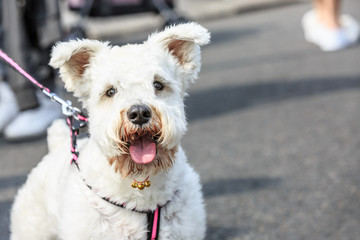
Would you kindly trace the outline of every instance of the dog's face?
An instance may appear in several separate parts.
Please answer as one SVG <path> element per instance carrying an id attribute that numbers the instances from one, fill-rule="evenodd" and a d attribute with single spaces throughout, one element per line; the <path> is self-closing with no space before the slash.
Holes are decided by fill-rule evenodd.
<path id="1" fill-rule="evenodd" d="M 190 23 L 169 28 L 162 32 L 151 35 L 145 43 L 137 45 L 110 46 L 106 43 L 92 40 L 83 40 L 60 43 L 54 47 L 49 65 L 59 69 L 66 88 L 82 100 L 89 113 L 90 131 L 91 138 L 98 144 L 116 171 L 120 172 L 124 176 L 142 174 L 155 174 L 161 170 L 165 170 L 172 166 L 177 147 L 186 130 L 186 121 L 183 100 L 189 84 L 195 80 L 200 69 L 200 46 L 209 43 L 209 36 L 207 30 L 196 24 Z"/>

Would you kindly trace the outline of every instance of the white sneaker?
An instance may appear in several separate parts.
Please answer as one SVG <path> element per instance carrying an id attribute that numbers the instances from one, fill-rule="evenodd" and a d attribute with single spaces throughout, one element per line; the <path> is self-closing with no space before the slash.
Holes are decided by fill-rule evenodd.
<path id="1" fill-rule="evenodd" d="M 4 131 L 4 136 L 6 140 L 12 141 L 16 141 L 31 138 L 42 136 L 46 134 L 46 129 L 50 126 L 53 121 L 59 117 L 61 113 L 60 108 L 61 108 L 58 104 L 53 102 L 45 96 L 39 93 L 38 97 L 40 104 L 39 108 L 24 111 L 19 113 L 12 123 L 7 126 Z"/>
<path id="2" fill-rule="evenodd" d="M 345 15 L 341 16 L 341 24 L 345 30 L 345 33 L 347 37 L 350 44 L 354 44 L 358 42 L 360 37 L 360 28 L 359 24 L 355 19 L 348 15 Z"/>
<path id="3" fill-rule="evenodd" d="M 0 81 L 0 133 L 2 133 L 4 129 L 8 124 L 9 122 L 15 118 L 19 110 L 15 96 L 13 92 L 8 84 L 2 81 Z"/>
<path id="4" fill-rule="evenodd" d="M 360 33 L 359 24 L 350 16 L 346 15 L 342 15 L 340 19 L 341 29 L 330 29 L 326 27 L 319 23 L 316 17 L 315 12 L 311 10 L 304 15 L 302 20 L 302 24 L 304 31 L 305 39 L 309 42 L 313 43 L 317 45 L 324 51 L 335 51 L 343 49 L 350 46 L 354 44 L 358 41 Z"/>

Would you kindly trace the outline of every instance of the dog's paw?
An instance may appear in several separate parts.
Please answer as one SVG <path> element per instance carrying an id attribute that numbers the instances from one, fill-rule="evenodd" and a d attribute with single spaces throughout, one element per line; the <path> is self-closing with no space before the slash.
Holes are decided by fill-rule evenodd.
<path id="1" fill-rule="evenodd" d="M 47 138 L 48 148 L 50 152 L 58 147 L 63 145 L 65 141 L 69 141 L 69 136 L 70 132 L 69 128 L 66 123 L 64 119 L 60 119 L 55 121 L 54 121 L 52 125 L 48 128 L 47 133 Z"/>

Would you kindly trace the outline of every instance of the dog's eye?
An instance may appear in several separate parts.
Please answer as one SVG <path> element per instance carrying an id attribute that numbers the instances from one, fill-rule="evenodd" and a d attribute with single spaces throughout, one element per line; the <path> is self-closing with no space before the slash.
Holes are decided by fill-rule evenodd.
<path id="1" fill-rule="evenodd" d="M 109 88 L 111 89 L 107 90 L 106 95 L 107 97 L 111 97 L 115 95 L 116 93 L 116 89 L 114 88 Z"/>
<path id="2" fill-rule="evenodd" d="M 159 91 L 163 90 L 164 89 L 164 85 L 160 82 L 158 81 L 154 81 L 153 85 L 156 90 Z"/>

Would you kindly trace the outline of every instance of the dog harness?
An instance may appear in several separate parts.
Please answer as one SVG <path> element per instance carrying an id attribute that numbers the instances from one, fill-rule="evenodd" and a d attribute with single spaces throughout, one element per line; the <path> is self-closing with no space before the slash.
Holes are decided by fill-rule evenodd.
<path id="1" fill-rule="evenodd" d="M 110 198 L 104 197 L 102 197 L 98 195 L 100 198 L 109 203 L 117 207 L 119 207 L 130 211 L 137 212 L 135 213 L 147 214 L 148 229 L 147 240 L 156 240 L 158 239 L 160 224 L 160 217 L 161 209 L 165 206 L 170 202 L 170 200 L 163 205 L 161 206 L 157 206 L 156 210 L 152 211 L 153 210 L 138 210 L 135 208 L 131 209 L 127 208 L 125 203 L 121 204 L 111 201 Z M 93 190 L 91 186 L 87 185 L 87 187 L 91 190 Z"/>
<path id="2" fill-rule="evenodd" d="M 105 201 L 117 207 L 118 207 L 131 211 L 138 213 L 147 214 L 148 229 L 147 240 L 156 240 L 158 239 L 160 224 L 160 217 L 161 209 L 165 206 L 170 202 L 170 200 L 165 203 L 165 204 L 161 206 L 157 206 L 156 210 L 152 211 L 153 210 L 147 210 L 141 211 L 143 210 L 137 210 L 136 208 L 130 209 L 126 208 L 126 204 L 125 203 L 121 204 L 111 201 L 110 198 L 98 196 L 101 198 Z M 92 186 L 87 185 L 90 190 L 92 190 Z"/>
<path id="3" fill-rule="evenodd" d="M 12 59 L 0 49 L 0 59 L 4 62 L 10 67 L 19 73 L 27 79 L 44 94 L 52 100 L 60 104 L 61 105 L 63 114 L 67 116 L 67 123 L 70 127 L 71 143 L 71 151 L 72 155 L 71 164 L 73 164 L 80 170 L 78 163 L 78 159 L 79 153 L 77 145 L 77 137 L 79 133 L 80 129 L 86 126 L 88 122 L 88 118 L 77 108 L 72 106 L 72 104 L 69 100 L 65 101 L 47 88 L 42 85 L 37 81 L 21 67 Z M 131 211 L 144 214 L 147 214 L 148 228 L 147 240 L 157 240 L 159 235 L 160 219 L 161 208 L 168 204 L 170 200 L 161 206 L 157 206 L 156 210 L 152 211 L 152 210 L 143 211 L 135 209 L 130 209 L 126 208 L 126 203 L 120 204 L 112 201 L 108 198 L 99 196 L 101 198 L 105 201 L 115 206 Z M 87 185 L 89 189 L 93 190 L 91 186 Z"/>
<path id="4" fill-rule="evenodd" d="M 161 208 L 166 205 L 169 201 L 164 205 L 162 206 L 158 206 L 156 210 L 154 211 L 149 210 L 147 211 L 140 211 L 136 209 L 128 209 L 128 210 L 139 213 L 147 213 L 148 229 L 147 239 L 150 240 L 156 240 L 158 239 L 158 235 L 160 224 L 160 218 Z M 102 196 L 102 199 L 118 207 L 120 207 L 126 209 L 125 205 L 123 204 L 118 204 L 109 200 L 108 198 L 103 198 Z"/>

